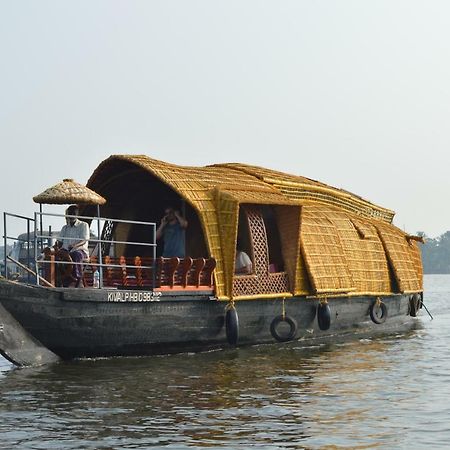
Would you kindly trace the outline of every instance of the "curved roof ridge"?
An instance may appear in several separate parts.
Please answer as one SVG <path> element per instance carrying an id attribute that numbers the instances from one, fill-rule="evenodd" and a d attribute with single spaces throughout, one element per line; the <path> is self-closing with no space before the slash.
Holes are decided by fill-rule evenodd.
<path id="1" fill-rule="evenodd" d="M 395 213 L 391 210 L 375 204 L 358 195 L 344 189 L 335 187 L 306 177 L 286 173 L 258 166 L 241 163 L 221 163 L 212 166 L 232 169 L 250 174 L 261 180 L 275 187 L 282 193 L 291 198 L 299 201 L 304 200 L 314 200 L 323 203 L 331 203 L 339 206 L 339 199 L 342 203 L 341 206 L 349 210 L 355 208 L 354 212 L 361 215 L 367 215 L 381 219 L 391 223 Z M 335 202 L 331 197 L 335 197 Z"/>
<path id="2" fill-rule="evenodd" d="M 239 192 L 243 192 L 242 201 L 252 199 L 257 203 L 262 203 L 266 194 L 268 203 L 279 204 L 293 203 L 303 204 L 312 202 L 333 205 L 358 215 L 375 218 L 391 223 L 395 212 L 375 204 L 351 192 L 322 183 L 305 177 L 289 174 L 266 168 L 240 163 L 226 163 L 209 165 L 201 167 L 193 166 L 182 166 L 154 159 L 146 155 L 130 155 L 125 154 L 111 156 L 100 164 L 91 177 L 88 184 L 112 161 L 128 161 L 158 177 L 162 181 L 168 184 L 191 203 L 200 197 L 209 197 L 208 192 L 214 190 L 235 192 L 234 197 L 239 198 Z"/>
<path id="3" fill-rule="evenodd" d="M 274 175 L 282 176 L 286 178 L 292 178 L 298 180 L 302 180 L 309 183 L 313 185 L 330 186 L 317 180 L 302 176 L 263 167 L 244 163 L 239 163 L 233 162 L 231 163 L 220 163 L 211 165 L 205 167 L 219 167 L 234 168 L 232 169 L 243 171 L 256 177 L 262 180 L 268 177 L 264 176 L 264 172 L 269 172 Z M 256 173 L 257 170 L 260 173 Z"/>

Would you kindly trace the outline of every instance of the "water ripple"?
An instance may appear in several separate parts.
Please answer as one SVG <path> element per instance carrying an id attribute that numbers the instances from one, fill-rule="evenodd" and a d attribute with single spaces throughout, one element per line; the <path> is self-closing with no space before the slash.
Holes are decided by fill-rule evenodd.
<path id="1" fill-rule="evenodd" d="M 353 449 L 368 448 L 445 448 L 450 439 L 450 407 L 447 400 L 450 395 L 450 312 L 446 302 L 450 292 L 450 276 L 427 276 L 425 301 L 435 318 L 432 322 L 423 312 L 417 329 L 411 332 L 375 338 L 353 339 L 311 348 L 300 342 L 284 345 L 268 345 L 224 351 L 150 358 L 107 359 L 76 361 L 39 368 L 17 370 L 0 358 L 0 448 L 47 449 L 101 449 L 166 448 L 170 449 L 209 448 L 235 449 L 239 446 L 258 449 L 337 448 Z"/>

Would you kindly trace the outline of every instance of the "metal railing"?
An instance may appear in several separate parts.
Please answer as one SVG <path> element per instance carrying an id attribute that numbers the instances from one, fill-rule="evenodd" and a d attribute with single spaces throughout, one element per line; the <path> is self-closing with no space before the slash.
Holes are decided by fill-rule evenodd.
<path id="1" fill-rule="evenodd" d="M 8 240 L 27 242 L 27 249 L 28 255 L 27 262 L 28 268 L 30 268 L 31 256 L 30 252 L 31 242 L 33 242 L 34 253 L 35 281 L 38 286 L 41 280 L 46 278 L 41 276 L 42 268 L 44 264 L 52 264 L 52 261 L 39 258 L 42 250 L 44 240 L 49 241 L 58 237 L 50 232 L 46 235 L 42 229 L 43 217 L 64 218 L 74 218 L 83 220 L 97 221 L 97 226 L 98 238 L 93 238 L 89 237 L 89 243 L 96 243 L 92 253 L 98 252 L 98 262 L 94 263 L 84 261 L 80 262 L 70 261 L 58 261 L 58 264 L 75 264 L 83 266 L 87 264 L 94 267 L 98 267 L 99 273 L 99 287 L 103 288 L 103 268 L 110 267 L 138 268 L 138 266 L 128 264 L 123 265 L 111 264 L 104 264 L 102 252 L 102 243 L 130 245 L 144 247 L 150 247 L 152 250 L 152 266 L 139 266 L 141 269 L 152 269 L 152 286 L 155 286 L 155 272 L 156 250 L 157 246 L 156 241 L 156 232 L 157 226 L 155 222 L 150 222 L 108 218 L 97 216 L 80 216 L 35 212 L 34 219 L 28 217 L 15 215 L 8 213 L 4 213 L 4 242 L 5 278 L 8 278 L 7 264 L 7 260 L 10 259 L 7 254 L 7 244 Z M 150 229 L 151 242 L 126 241 L 110 239 L 106 240 L 101 238 L 101 222 L 108 222 L 135 225 L 148 226 Z M 27 239 L 21 239 L 12 237 L 7 235 L 7 218 L 9 216 L 27 220 Z M 33 222 L 34 228 L 33 239 L 31 239 L 31 222 Z M 65 240 L 70 240 L 79 241 L 79 238 L 64 237 Z M 28 280 L 30 283 L 30 272 L 28 272 Z M 37 227 L 39 223 L 41 230 Z"/>
<path id="2" fill-rule="evenodd" d="M 3 237 L 4 247 L 4 277 L 8 279 L 8 241 L 27 242 L 27 266 L 30 267 L 31 265 L 30 237 L 31 227 L 31 222 L 35 222 L 33 218 L 20 215 L 3 212 L 3 225 L 4 233 Z M 17 218 L 22 220 L 26 220 L 27 224 L 26 226 L 28 239 L 20 239 L 20 236 L 16 237 L 8 236 L 7 229 L 7 221 L 8 217 L 13 218 Z M 27 271 L 28 282 L 31 283 L 31 274 Z"/>

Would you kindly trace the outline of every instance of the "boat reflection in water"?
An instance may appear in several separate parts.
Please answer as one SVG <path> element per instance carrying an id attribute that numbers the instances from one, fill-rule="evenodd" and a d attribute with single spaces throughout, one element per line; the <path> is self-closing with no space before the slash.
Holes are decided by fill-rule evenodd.
<path id="1" fill-rule="evenodd" d="M 31 425 L 26 434 L 27 445 L 42 445 L 42 436 L 70 439 L 71 444 L 92 448 L 145 446 L 216 446 L 234 448 L 239 444 L 257 446 L 304 446 L 339 445 L 345 447 L 375 445 L 381 441 L 393 447 L 404 438 L 402 432 L 396 437 L 395 427 L 407 426 L 407 422 L 395 421 L 398 408 L 414 407 L 418 395 L 425 395 L 420 383 L 407 383 L 411 378 L 410 361 L 398 352 L 398 341 L 414 361 L 420 360 L 420 353 L 413 351 L 418 331 L 413 331 L 402 335 L 391 335 L 375 340 L 354 338 L 313 346 L 305 342 L 292 342 L 281 346 L 273 344 L 214 352 L 193 353 L 151 358 L 117 358 L 75 361 L 69 364 L 55 364 L 27 370 L 11 371 L 1 379 L 0 431 L 6 443 L 18 442 L 15 420 L 27 418 Z M 376 416 L 377 426 L 371 426 Z"/>

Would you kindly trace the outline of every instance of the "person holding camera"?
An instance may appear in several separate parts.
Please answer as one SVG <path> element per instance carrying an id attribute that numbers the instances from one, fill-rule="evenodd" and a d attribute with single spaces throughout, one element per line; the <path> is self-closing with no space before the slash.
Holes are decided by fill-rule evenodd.
<path id="1" fill-rule="evenodd" d="M 163 238 L 164 242 L 162 256 L 165 257 L 176 257 L 185 258 L 185 231 L 188 225 L 187 221 L 180 213 L 180 212 L 171 207 L 166 207 L 164 215 L 156 232 L 156 236 L 157 240 Z"/>

